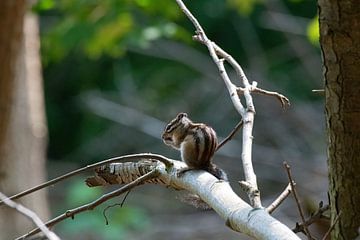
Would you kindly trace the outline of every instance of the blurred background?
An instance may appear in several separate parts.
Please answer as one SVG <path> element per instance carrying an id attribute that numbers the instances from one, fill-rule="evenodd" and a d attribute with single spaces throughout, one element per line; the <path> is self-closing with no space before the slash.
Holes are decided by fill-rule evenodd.
<path id="1" fill-rule="evenodd" d="M 207 123 L 215 129 L 220 137 L 225 137 L 240 119 L 233 106 L 215 65 L 209 56 L 206 47 L 191 40 L 195 29 L 173 1 L 155 0 L 39 0 L 32 5 L 31 10 L 38 18 L 40 28 L 41 58 L 48 135 L 46 173 L 50 179 L 77 168 L 108 158 L 132 153 L 151 152 L 179 159 L 179 153 L 162 144 L 160 136 L 165 124 L 179 112 L 187 112 L 194 121 Z M 327 176 L 323 97 L 311 91 L 323 87 L 321 58 L 318 40 L 317 6 L 315 1 L 307 0 L 209 0 L 205 1 L 184 1 L 188 7 L 201 23 L 209 38 L 229 53 L 241 64 L 250 82 L 257 81 L 260 88 L 281 93 L 287 96 L 291 102 L 290 108 L 283 110 L 277 99 L 266 96 L 253 95 L 256 112 L 254 131 L 253 161 L 264 206 L 270 204 L 287 185 L 287 176 L 282 164 L 284 160 L 290 164 L 303 205 L 308 214 L 315 210 L 320 199 L 327 203 Z M 65 220 L 53 229 L 64 239 L 249 239 L 233 232 L 225 226 L 224 220 L 211 211 L 201 211 L 188 206 L 177 199 L 182 193 L 159 186 L 145 185 L 131 192 L 122 208 L 115 206 L 103 212 L 106 207 L 121 202 L 122 197 L 104 204 L 97 210 L 77 215 L 74 220 Z M 87 188 L 83 181 L 89 173 L 54 186 L 47 190 L 52 217 L 90 201 L 113 188 Z M 237 181 L 243 180 L 241 160 L 241 130 L 234 139 L 217 152 L 214 161 L 227 172 L 234 190 L 247 201 L 247 197 L 239 188 Z M 291 227 L 300 221 L 293 198 L 289 197 L 272 215 Z M 316 236 L 320 236 L 323 230 L 321 225 L 311 227 Z M 232 69 L 228 68 L 232 81 L 241 86 Z M 109 222 L 106 226 L 104 213 Z"/>

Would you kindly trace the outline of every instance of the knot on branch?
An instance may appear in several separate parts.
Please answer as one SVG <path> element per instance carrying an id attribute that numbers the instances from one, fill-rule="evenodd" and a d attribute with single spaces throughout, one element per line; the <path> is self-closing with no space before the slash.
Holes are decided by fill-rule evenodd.
<path id="1" fill-rule="evenodd" d="M 245 181 L 240 181 L 238 182 L 242 190 L 246 192 L 250 200 L 250 204 L 255 208 L 262 208 L 262 207 L 260 199 L 260 192 L 258 188 L 249 182 Z"/>

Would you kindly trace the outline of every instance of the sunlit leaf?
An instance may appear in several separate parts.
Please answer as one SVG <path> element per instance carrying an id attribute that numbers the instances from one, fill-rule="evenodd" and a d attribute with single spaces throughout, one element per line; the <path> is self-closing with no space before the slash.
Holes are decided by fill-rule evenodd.
<path id="1" fill-rule="evenodd" d="M 310 22 L 307 27 L 307 36 L 310 42 L 315 45 L 319 45 L 319 27 L 318 16 L 315 16 Z"/>
<path id="2" fill-rule="evenodd" d="M 40 0 L 34 4 L 33 9 L 33 10 L 37 12 L 42 11 L 49 10 L 55 7 L 55 1 L 53 0 Z"/>

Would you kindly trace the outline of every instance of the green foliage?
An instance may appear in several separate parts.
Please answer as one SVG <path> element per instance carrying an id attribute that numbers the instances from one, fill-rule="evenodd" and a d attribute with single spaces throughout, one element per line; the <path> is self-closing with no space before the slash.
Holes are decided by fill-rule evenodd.
<path id="1" fill-rule="evenodd" d="M 81 52 L 93 59 L 98 59 L 104 55 L 115 57 L 122 56 L 125 52 L 128 45 L 131 44 L 137 46 L 147 46 L 149 41 L 162 37 L 180 37 L 185 32 L 172 21 L 180 16 L 177 6 L 171 1 L 155 0 L 150 1 L 142 0 L 134 1 L 126 0 L 128 1 L 109 0 L 103 1 L 97 0 L 87 1 L 59 0 L 55 6 L 54 0 L 39 0 L 33 9 L 46 18 L 49 13 L 47 10 L 52 9 L 52 15 L 50 24 L 46 24 L 42 41 L 43 52 L 46 52 L 43 61 L 46 65 L 51 61 L 59 61 L 70 54 L 73 51 L 77 53 Z"/>
<path id="2" fill-rule="evenodd" d="M 307 28 L 307 36 L 309 40 L 313 45 L 318 46 L 319 46 L 319 23 L 318 16 L 315 16 L 310 22 Z"/>
<path id="3" fill-rule="evenodd" d="M 246 16 L 250 15 L 254 10 L 256 4 L 260 3 L 264 0 L 227 0 L 229 5 L 235 8 L 241 15 Z"/>
<path id="4" fill-rule="evenodd" d="M 207 56 L 207 49 L 191 39 L 194 29 L 174 1 L 154 0 L 39 0 L 34 9 L 41 16 L 41 31 L 42 57 L 44 69 L 46 103 L 50 134 L 49 157 L 56 159 L 66 158 L 76 151 L 80 156 L 88 152 L 82 152 L 93 139 L 100 138 L 113 127 L 113 122 L 97 116 L 87 109 L 82 101 L 82 95 L 89 91 L 98 92 L 118 103 L 137 109 L 151 115 L 155 114 L 159 117 L 169 110 L 173 111 L 175 103 L 183 111 L 194 108 L 204 111 L 210 106 L 204 99 L 213 99 L 219 96 L 197 96 L 188 103 L 186 94 L 195 94 L 194 86 L 204 88 L 203 93 L 219 93 L 223 89 L 211 89 L 212 83 L 206 83 L 204 73 L 214 66 L 200 60 L 194 65 L 201 66 L 201 70 L 186 63 L 187 59 L 177 60 L 184 51 L 176 52 L 177 48 L 165 50 L 169 53 L 159 52 L 152 43 L 166 39 L 176 43 L 182 42 L 195 54 Z M 291 98 L 306 99 L 311 95 L 313 77 L 304 71 L 299 71 L 303 60 L 292 49 L 288 42 L 292 36 L 287 33 L 281 32 L 276 24 L 270 21 L 274 26 L 269 27 L 266 2 L 262 0 L 231 0 L 225 1 L 210 0 L 206 1 L 184 1 L 206 30 L 208 36 L 222 47 L 241 63 L 245 70 L 251 69 L 259 63 L 264 63 L 264 68 L 255 70 L 268 81 L 278 84 L 278 89 L 284 89 Z M 277 3 L 289 10 L 288 15 L 294 14 L 302 18 L 312 19 L 317 9 L 312 1 L 284 0 Z M 137 150 L 120 143 L 108 144 L 104 141 L 103 145 L 110 146 L 106 152 L 102 152 L 100 144 L 95 145 L 100 148 L 94 150 L 95 154 L 82 160 L 89 162 L 101 159 L 107 156 Z M 315 19 L 307 30 L 300 26 L 313 42 L 315 41 Z M 129 138 L 127 144 L 137 146 L 136 140 Z M 147 49 L 152 50 L 153 57 L 142 53 Z M 192 56 L 187 57 L 192 61 Z"/>
<path id="5" fill-rule="evenodd" d="M 33 6 L 33 11 L 37 12 L 47 10 L 49 10 L 55 7 L 55 1 L 53 0 L 40 0 L 35 4 Z"/>
<path id="6" fill-rule="evenodd" d="M 98 239 L 113 240 L 118 240 L 127 239 L 127 234 L 130 229 L 141 230 L 149 226 L 148 216 L 141 209 L 129 206 L 127 203 L 122 207 L 115 205 L 107 209 L 106 212 L 103 212 L 106 207 L 114 204 L 112 202 L 107 204 L 103 204 L 92 211 L 88 211 L 75 216 L 74 221 L 66 221 L 62 223 L 60 229 L 63 235 L 72 237 L 77 236 L 83 239 L 89 238 L 94 239 L 95 235 Z M 92 201 L 101 196 L 102 192 L 101 188 L 90 188 L 85 185 L 83 180 L 78 180 L 71 185 L 66 194 L 66 203 L 72 207 L 81 205 Z M 116 199 L 116 203 L 121 202 L 122 197 Z M 106 221 L 104 213 L 109 223 L 107 226 Z"/>

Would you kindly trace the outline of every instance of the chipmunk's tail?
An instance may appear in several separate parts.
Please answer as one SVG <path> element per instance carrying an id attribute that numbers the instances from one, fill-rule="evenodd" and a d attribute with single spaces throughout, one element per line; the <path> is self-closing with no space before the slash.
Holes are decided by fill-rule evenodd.
<path id="1" fill-rule="evenodd" d="M 220 180 L 228 181 L 228 179 L 227 175 L 224 170 L 223 170 L 214 164 L 212 162 L 207 169 L 203 169 L 207 171 L 216 177 Z"/>

